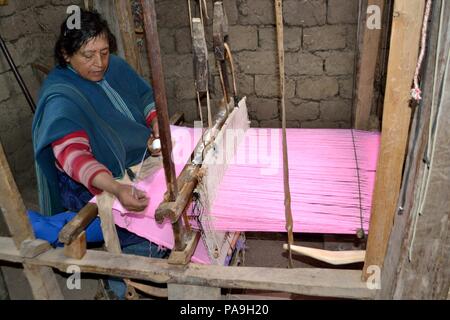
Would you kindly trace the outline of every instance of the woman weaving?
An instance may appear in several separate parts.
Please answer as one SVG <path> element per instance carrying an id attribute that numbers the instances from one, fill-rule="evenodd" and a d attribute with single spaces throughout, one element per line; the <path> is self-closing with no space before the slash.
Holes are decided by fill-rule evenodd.
<path id="1" fill-rule="evenodd" d="M 137 212 L 144 210 L 148 204 L 146 193 L 140 190 L 133 191 L 132 187 L 118 183 L 115 179 L 123 177 L 127 168 L 137 164 L 142 160 L 144 154 L 158 154 L 159 150 L 147 152 L 147 143 L 158 137 L 158 129 L 152 88 L 122 59 L 112 54 L 116 48 L 116 42 L 105 21 L 96 13 L 81 10 L 81 29 L 69 29 L 65 21 L 61 26 L 61 33 L 55 47 L 55 57 L 57 65 L 48 76 L 41 90 L 37 109 L 33 122 L 33 140 L 39 189 L 39 196 L 42 213 L 52 215 L 67 210 L 77 212 L 94 196 L 106 191 L 114 195 L 127 210 Z M 118 235 L 124 252 L 142 255 L 162 257 L 167 253 L 148 241 L 123 229 L 118 228 Z"/>

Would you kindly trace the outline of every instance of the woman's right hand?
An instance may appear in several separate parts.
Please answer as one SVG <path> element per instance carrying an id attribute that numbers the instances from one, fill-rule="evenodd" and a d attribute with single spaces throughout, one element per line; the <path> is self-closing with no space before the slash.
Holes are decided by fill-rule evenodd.
<path id="1" fill-rule="evenodd" d="M 92 182 L 93 186 L 101 190 L 106 191 L 114 195 L 120 202 L 125 209 L 131 212 L 141 212 L 147 207 L 149 200 L 144 191 L 136 189 L 133 190 L 132 186 L 119 183 L 113 179 L 112 175 L 105 172 L 101 172 L 95 176 Z"/>
<path id="2" fill-rule="evenodd" d="M 120 184 L 117 188 L 115 195 L 120 202 L 124 208 L 131 212 L 140 212 L 144 210 L 147 206 L 149 202 L 147 195 L 141 190 L 135 188 L 133 192 L 133 187 L 129 185 Z"/>

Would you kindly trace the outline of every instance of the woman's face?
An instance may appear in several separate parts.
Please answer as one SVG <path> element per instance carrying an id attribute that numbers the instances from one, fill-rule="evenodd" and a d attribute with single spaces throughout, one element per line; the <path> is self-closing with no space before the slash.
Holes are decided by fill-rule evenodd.
<path id="1" fill-rule="evenodd" d="M 109 46 L 107 37 L 103 36 L 99 36 L 90 40 L 79 49 L 76 53 L 71 56 L 66 56 L 65 59 L 80 76 L 88 80 L 97 82 L 102 80 L 109 64 Z"/>

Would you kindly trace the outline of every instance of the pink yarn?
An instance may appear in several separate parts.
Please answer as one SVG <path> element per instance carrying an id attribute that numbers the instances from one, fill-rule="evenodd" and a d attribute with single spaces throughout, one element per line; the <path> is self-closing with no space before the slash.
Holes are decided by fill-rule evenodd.
<path id="1" fill-rule="evenodd" d="M 361 226 L 361 213 L 363 220 L 363 226 L 366 233 L 368 228 L 380 137 L 379 133 L 354 131 L 360 181 L 358 186 L 354 147 L 351 130 L 343 129 L 288 129 L 287 133 L 294 232 L 313 233 L 354 234 Z M 281 129 L 252 129 L 247 130 L 245 140 L 239 146 L 238 156 L 229 167 L 219 188 L 212 210 L 212 226 L 214 230 L 237 231 L 285 232 Z M 162 169 L 154 175 L 139 183 L 138 188 L 145 190 L 150 198 L 150 203 L 143 215 L 128 214 L 117 200 L 114 204 L 113 211 L 116 224 L 165 247 L 173 248 L 173 237 L 171 225 L 167 220 L 161 226 L 154 221 L 154 212 L 161 201 L 166 190 L 164 173 Z M 173 136 L 183 140 L 175 142 L 174 157 L 177 174 L 181 172 L 194 147 L 194 129 L 178 127 L 172 127 Z M 202 263 L 210 263 L 206 249 L 201 240 L 191 261 Z M 360 211 L 359 190 L 361 194 L 361 209 Z"/>

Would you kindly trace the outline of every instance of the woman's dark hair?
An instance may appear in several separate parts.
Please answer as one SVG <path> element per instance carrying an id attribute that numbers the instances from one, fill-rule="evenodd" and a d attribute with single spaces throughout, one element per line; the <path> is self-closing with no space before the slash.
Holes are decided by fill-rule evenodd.
<path id="1" fill-rule="evenodd" d="M 106 21 L 100 16 L 100 14 L 94 11 L 88 11 L 81 9 L 80 12 L 80 29 L 74 28 L 69 28 L 67 21 L 70 17 L 70 15 L 61 25 L 60 30 L 60 34 L 55 46 L 55 57 L 56 63 L 63 67 L 67 67 L 67 63 L 64 57 L 64 54 L 70 57 L 74 54 L 85 44 L 90 40 L 100 36 L 105 36 L 107 39 L 109 44 L 110 52 L 115 52 L 117 48 L 115 36 L 111 32 Z"/>

